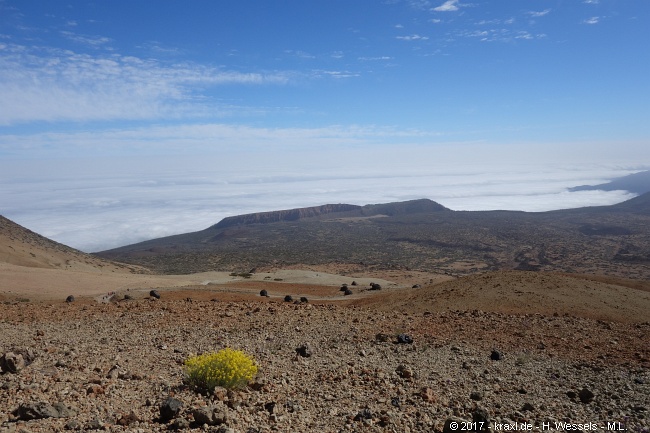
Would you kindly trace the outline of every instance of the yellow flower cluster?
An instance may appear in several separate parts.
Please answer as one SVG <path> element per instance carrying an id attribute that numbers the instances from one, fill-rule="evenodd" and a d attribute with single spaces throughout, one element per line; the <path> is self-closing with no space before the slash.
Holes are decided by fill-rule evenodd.
<path id="1" fill-rule="evenodd" d="M 227 388 L 234 388 L 246 385 L 257 375 L 258 368 L 254 360 L 243 352 L 229 348 L 225 348 L 215 353 L 208 353 L 191 357 L 184 362 L 187 381 L 191 386 L 211 391 L 217 386 L 221 386 Z"/>

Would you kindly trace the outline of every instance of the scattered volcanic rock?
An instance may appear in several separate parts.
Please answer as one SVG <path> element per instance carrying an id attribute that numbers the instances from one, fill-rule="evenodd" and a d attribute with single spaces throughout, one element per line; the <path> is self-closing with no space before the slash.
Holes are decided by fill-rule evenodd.
<path id="1" fill-rule="evenodd" d="M 154 298 L 156 299 L 160 299 L 161 295 L 160 294 L 157 290 L 152 290 L 149 292 L 149 296 Z"/>

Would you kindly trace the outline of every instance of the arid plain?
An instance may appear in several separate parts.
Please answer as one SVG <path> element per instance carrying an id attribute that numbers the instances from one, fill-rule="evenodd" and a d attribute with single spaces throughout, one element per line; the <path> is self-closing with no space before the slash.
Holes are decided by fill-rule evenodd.
<path id="1" fill-rule="evenodd" d="M 493 259 L 511 248 L 489 249 L 482 243 L 485 266 L 477 266 L 476 256 L 441 256 L 453 248 L 428 237 L 422 244 L 438 250 L 434 268 L 404 264 L 390 256 L 387 260 L 313 260 L 325 256 L 320 249 L 303 263 L 264 256 L 249 270 L 250 256 L 239 256 L 237 265 L 173 275 L 144 265 L 152 260 L 151 250 L 129 264 L 113 262 L 57 244 L 4 218 L 0 219 L 0 357 L 0 432 L 101 431 L 218 431 L 227 432 L 314 431 L 449 432 L 455 424 L 494 430 L 516 427 L 540 431 L 581 429 L 648 431 L 650 411 L 650 283 L 637 275 L 648 275 L 642 247 L 629 248 L 648 234 L 638 229 L 649 216 L 640 211 L 631 220 L 634 227 L 615 230 L 625 220 L 618 211 L 606 214 L 607 225 L 589 213 L 587 224 L 576 215 L 560 218 L 566 226 L 571 218 L 591 247 L 609 246 L 607 272 L 566 272 L 536 245 L 526 245 L 529 256 L 514 256 L 509 267 Z M 184 385 L 182 363 L 188 356 L 225 347 L 244 350 L 256 359 L 260 369 L 256 381 L 245 389 L 202 395 Z M 336 221 L 373 231 L 366 217 L 334 215 L 304 215 L 307 225 L 297 228 L 302 217 L 288 221 L 256 221 L 238 226 L 239 240 L 233 238 L 233 226 L 226 227 L 229 243 L 253 242 L 255 231 L 299 230 Z M 156 262 L 180 268 L 199 252 L 159 245 L 155 247 L 174 256 L 156 256 Z M 410 219 L 420 231 L 425 219 L 410 210 L 393 218 L 389 215 L 369 219 L 394 226 Z M 161 407 L 170 396 L 183 405 L 172 418 L 162 416 Z M 396 241 L 413 251 L 414 236 Z M 324 239 L 319 249 L 336 243 L 336 239 Z M 467 236 L 459 241 L 468 248 L 472 241 Z M 576 250 L 567 240 L 563 252 Z M 352 291 L 347 296 L 340 288 L 345 285 Z M 357 238 L 339 240 L 343 246 Z M 155 288 L 161 299 L 149 296 Z M 369 256 L 380 257 L 377 248 Z M 64 302 L 72 294 L 75 302 Z"/>

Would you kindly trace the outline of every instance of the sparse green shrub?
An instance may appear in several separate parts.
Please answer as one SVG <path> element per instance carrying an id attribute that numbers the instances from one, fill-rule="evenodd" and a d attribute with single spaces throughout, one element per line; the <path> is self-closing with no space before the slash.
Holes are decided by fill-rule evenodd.
<path id="1" fill-rule="evenodd" d="M 257 373 L 258 368 L 254 360 L 243 352 L 229 348 L 225 348 L 215 353 L 213 352 L 190 357 L 184 362 L 186 378 L 188 384 L 202 390 L 212 391 L 215 387 L 220 386 L 227 388 L 235 388 L 244 386 L 252 380 Z"/>

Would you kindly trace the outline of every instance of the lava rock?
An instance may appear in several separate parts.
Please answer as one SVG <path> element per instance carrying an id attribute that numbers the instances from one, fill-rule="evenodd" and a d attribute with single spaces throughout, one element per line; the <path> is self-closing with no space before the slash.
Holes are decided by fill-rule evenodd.
<path id="1" fill-rule="evenodd" d="M 483 393 L 478 391 L 474 391 L 470 393 L 470 399 L 474 400 L 475 401 L 481 401 L 483 398 Z"/>
<path id="2" fill-rule="evenodd" d="M 156 299 L 160 299 L 160 293 L 156 290 L 151 290 L 149 293 L 150 296 Z"/>
<path id="3" fill-rule="evenodd" d="M 300 356 L 305 357 L 311 357 L 313 353 L 313 349 L 309 343 L 304 343 L 295 349 L 297 354 Z"/>
<path id="4" fill-rule="evenodd" d="M 490 357 L 490 359 L 494 361 L 498 361 L 503 359 L 503 354 L 500 352 L 496 350 L 492 350 Z"/>
<path id="5" fill-rule="evenodd" d="M 362 409 L 364 410 L 359 411 L 355 417 L 354 416 L 354 421 L 359 421 L 372 419 L 372 412 L 367 408 Z"/>
<path id="6" fill-rule="evenodd" d="M 260 296 L 265 297 L 269 297 L 267 290 L 264 289 L 260 291 Z"/>
<path id="7" fill-rule="evenodd" d="M 489 431 L 489 425 L 490 421 L 488 413 L 485 409 L 481 408 L 476 408 L 472 413 L 472 422 L 476 424 L 480 431 Z"/>
<path id="8" fill-rule="evenodd" d="M 48 418 L 66 417 L 67 413 L 61 413 L 62 408 L 64 412 L 68 409 L 61 404 L 57 404 L 56 407 L 46 402 L 39 402 L 35 403 L 22 403 L 12 414 L 19 420 L 27 421 Z"/>
<path id="9" fill-rule="evenodd" d="M 10 352 L 6 352 L 0 359 L 0 371 L 5 372 L 16 374 L 22 370 L 26 366 L 26 362 L 22 354 L 18 353 Z"/>
<path id="10" fill-rule="evenodd" d="M 169 429 L 172 430 L 179 430 L 183 431 L 189 429 L 190 427 L 190 423 L 187 419 L 183 418 L 177 418 L 170 424 Z"/>
<path id="11" fill-rule="evenodd" d="M 293 300 L 292 296 L 291 295 L 287 295 L 284 297 L 284 301 L 287 302 L 292 302 Z"/>
<path id="12" fill-rule="evenodd" d="M 349 295 L 352 295 L 353 292 L 349 289 L 346 288 L 345 292 L 344 290 L 344 294 L 345 296 Z"/>
<path id="13" fill-rule="evenodd" d="M 591 402 L 594 398 L 594 396 L 593 392 L 586 388 L 583 388 L 583 389 L 579 391 L 578 396 L 581 402 L 586 404 Z"/>
<path id="14" fill-rule="evenodd" d="M 66 297 L 65 302 L 67 303 L 71 303 L 75 301 L 75 297 L 72 295 L 70 295 Z"/>
<path id="15" fill-rule="evenodd" d="M 371 290 L 381 290 L 381 285 L 376 283 L 372 283 L 371 286 Z"/>
<path id="16" fill-rule="evenodd" d="M 399 334 L 397 337 L 397 343 L 400 344 L 413 344 L 413 340 L 411 336 L 407 334 Z"/>
<path id="17" fill-rule="evenodd" d="M 223 406 L 212 406 L 204 407 L 196 409 L 192 412 L 196 424 L 201 425 L 206 424 L 210 426 L 221 425 L 227 421 L 227 409 Z"/>
<path id="18" fill-rule="evenodd" d="M 167 422 L 177 417 L 180 411 L 183 406 L 182 402 L 172 397 L 168 397 L 160 406 L 160 420 L 163 422 Z"/>
<path id="19" fill-rule="evenodd" d="M 300 300 L 300 302 L 304 303 L 308 303 L 309 302 L 307 297 L 301 297 Z"/>

